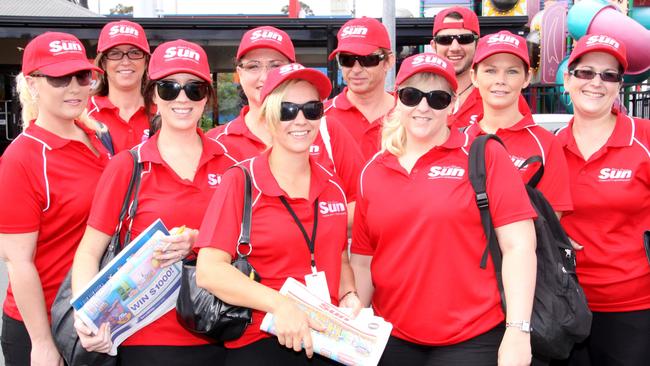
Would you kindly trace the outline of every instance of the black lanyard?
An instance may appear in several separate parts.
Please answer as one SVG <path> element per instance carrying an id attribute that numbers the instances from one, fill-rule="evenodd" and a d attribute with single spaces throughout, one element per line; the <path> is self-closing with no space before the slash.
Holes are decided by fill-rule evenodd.
<path id="1" fill-rule="evenodd" d="M 287 201 L 283 196 L 279 197 L 285 207 L 289 212 L 302 233 L 306 243 L 309 249 L 311 257 L 311 264 L 312 270 L 316 270 L 316 265 L 314 253 L 315 247 L 315 242 L 317 230 L 318 218 L 318 197 L 314 203 L 314 220 L 312 234 L 310 239 L 304 227 L 298 218 L 296 214 Z"/>

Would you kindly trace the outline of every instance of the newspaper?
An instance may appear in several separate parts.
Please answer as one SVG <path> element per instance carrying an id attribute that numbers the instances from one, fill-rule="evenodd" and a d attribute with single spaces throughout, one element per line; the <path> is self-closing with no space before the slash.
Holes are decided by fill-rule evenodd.
<path id="1" fill-rule="evenodd" d="M 175 307 L 180 286 L 181 262 L 163 268 L 159 267 L 158 261 L 152 257 L 155 250 L 159 248 L 158 239 L 170 233 L 159 218 L 133 240 L 107 265 L 100 271 L 80 294 L 71 300 L 71 304 L 85 324 L 96 333 L 102 323 L 108 322 L 110 324 L 112 347 L 108 354 L 116 355 L 118 346 L 133 333 L 156 320 Z"/>
<path id="2" fill-rule="evenodd" d="M 280 293 L 296 301 L 297 305 L 313 319 L 324 325 L 326 331 L 320 332 L 311 329 L 314 352 L 343 364 L 353 366 L 377 366 L 392 330 L 392 324 L 379 317 L 374 316 L 371 309 L 365 309 L 353 320 L 345 310 L 320 299 L 309 291 L 307 287 L 293 278 L 288 278 L 282 287 Z M 274 322 L 274 317 L 271 313 L 267 313 L 262 322 L 260 329 L 275 335 Z"/>

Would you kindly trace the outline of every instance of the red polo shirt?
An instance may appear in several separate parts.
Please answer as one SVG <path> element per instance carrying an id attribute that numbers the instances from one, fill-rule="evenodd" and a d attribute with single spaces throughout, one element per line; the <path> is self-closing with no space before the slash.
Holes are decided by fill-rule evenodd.
<path id="1" fill-rule="evenodd" d="M 221 145 L 206 137 L 197 129 L 201 137 L 203 148 L 196 174 L 193 181 L 182 179 L 172 170 L 162 158 L 157 146 L 158 134 L 137 147 L 140 159 L 144 164 L 138 201 L 138 207 L 132 227 L 132 237 L 136 237 L 154 221 L 159 217 L 168 228 L 184 226 L 191 228 L 199 227 L 211 197 L 217 188 L 226 169 L 235 163 L 234 159 L 226 155 Z M 88 225 L 108 235 L 113 235 L 119 214 L 132 172 L 133 162 L 130 154 L 125 152 L 117 155 L 109 165 L 101 178 L 99 186 L 111 188 L 97 190 L 93 202 Z M 170 345 L 179 346 L 205 344 L 210 342 L 195 335 L 181 326 L 176 319 L 176 311 L 172 310 L 154 322 L 129 337 L 123 344 L 124 346 L 143 345 Z"/>
<path id="2" fill-rule="evenodd" d="M 478 88 L 474 88 L 463 104 L 456 112 L 448 117 L 448 125 L 452 127 L 461 128 L 468 126 L 468 125 L 477 121 L 478 116 L 483 114 L 483 102 Z M 526 115 L 531 113 L 530 108 L 525 98 L 520 94 L 518 101 L 518 107 L 521 114 Z"/>
<path id="3" fill-rule="evenodd" d="M 618 312 L 650 309 L 650 267 L 643 248 L 643 232 L 650 229 L 650 121 L 633 118 L 614 110 L 617 117 L 614 131 L 604 146 L 585 161 L 576 144 L 572 131 L 573 120 L 558 135 L 568 162 L 570 178 L 570 186 L 574 207 L 573 213 L 562 217 L 561 221 L 569 236 L 585 248 L 576 253 L 578 277 L 587 297 L 591 309 L 600 312 Z"/>
<path id="4" fill-rule="evenodd" d="M 261 283 L 278 291 L 289 276 L 304 283 L 304 275 L 311 273 L 309 249 L 301 232 L 280 200 L 280 195 L 285 197 L 307 231 L 311 236 L 314 221 L 313 204 L 318 197 L 319 203 L 319 214 L 315 247 L 315 257 L 317 269 L 325 272 L 332 303 L 337 304 L 341 266 L 341 253 L 345 250 L 347 242 L 347 216 L 345 195 L 336 176 L 327 170 L 314 159 L 310 157 L 311 179 L 308 199 L 292 199 L 281 189 L 270 170 L 268 160 L 270 149 L 263 154 L 241 163 L 249 169 L 252 177 L 253 193 L 251 240 L 253 247 L 249 260 L 261 277 Z M 200 234 L 195 247 L 212 247 L 228 252 L 234 258 L 236 254 L 236 245 L 240 234 L 243 205 L 244 177 L 241 171 L 233 169 L 224 175 L 222 184 L 213 197 L 200 230 Z M 254 309 L 252 321 L 241 338 L 226 343 L 227 348 L 237 348 L 245 346 L 270 335 L 258 329 L 265 314 Z"/>
<path id="5" fill-rule="evenodd" d="M 383 121 L 383 116 L 373 121 L 368 121 L 366 117 L 353 105 L 347 97 L 348 88 L 346 86 L 343 91 L 332 99 L 326 102 L 325 111 L 325 115 L 329 118 L 334 118 L 346 128 L 361 151 L 364 161 L 372 158 L 374 154 L 380 150 L 381 146 L 381 128 Z"/>
<path id="6" fill-rule="evenodd" d="M 356 187 L 359 174 L 363 163 L 363 159 L 352 136 L 342 127 L 340 123 L 332 118 L 328 117 L 324 119 L 326 126 L 321 126 L 321 131 L 314 142 L 310 147 L 310 155 L 314 157 L 317 162 L 340 177 L 348 202 L 356 201 Z M 251 132 L 245 122 L 245 116 L 250 107 L 245 106 L 238 117 L 224 126 L 217 127 L 209 131 L 206 135 L 220 142 L 227 148 L 228 152 L 240 162 L 258 155 L 267 149 L 265 144 Z M 325 144 L 323 131 L 325 127 L 329 138 L 329 144 Z"/>
<path id="7" fill-rule="evenodd" d="M 573 209 L 569 187 L 569 177 L 567 164 L 561 145 L 553 134 L 533 121 L 531 113 L 524 115 L 522 119 L 511 127 L 496 130 L 496 135 L 502 139 L 513 163 L 518 169 L 528 157 L 536 155 L 542 158 L 544 166 L 544 173 L 537 187 L 544 195 L 556 212 L 565 212 Z M 482 114 L 477 117 L 477 122 L 469 125 L 465 131 L 472 138 L 484 133 L 479 124 L 483 118 Z M 518 170 L 526 183 L 537 169 L 538 163 Z"/>
<path id="8" fill-rule="evenodd" d="M 387 152 L 377 154 L 366 166 L 361 175 L 353 228 L 352 253 L 372 256 L 371 271 L 374 289 L 372 304 L 377 314 L 393 324 L 392 335 L 410 342 L 433 346 L 456 344 L 477 336 L 495 327 L 504 320 L 492 261 L 488 261 L 486 270 L 480 268 L 481 258 L 486 246 L 486 242 L 474 193 L 468 178 L 468 153 L 470 145 L 468 136 L 452 128 L 450 138 L 441 146 L 435 147 L 418 159 L 410 174 L 399 164 L 397 157 Z M 491 140 L 486 147 L 487 186 L 491 213 L 495 227 L 535 217 L 522 181 L 502 146 Z"/>
<path id="9" fill-rule="evenodd" d="M 93 147 L 100 153 L 98 157 L 83 142 L 62 138 L 36 125 L 33 120 L 29 127 L 13 141 L 0 159 L 0 232 L 7 234 L 18 234 L 38 231 L 34 260 L 34 264 L 39 274 L 44 294 L 48 314 L 60 285 L 71 266 L 76 249 L 85 229 L 93 194 L 100 176 L 110 157 L 94 133 L 82 124 L 76 124 L 85 131 Z M 10 284 L 4 304 L 4 312 L 13 319 L 22 320 Z"/>
<path id="10" fill-rule="evenodd" d="M 119 108 L 113 105 L 107 96 L 92 96 L 89 100 L 87 108 L 90 117 L 104 124 L 108 127 L 113 143 L 115 153 L 129 149 L 148 139 L 150 125 L 144 107 L 139 108 L 128 121 L 124 121 L 119 114 Z"/>

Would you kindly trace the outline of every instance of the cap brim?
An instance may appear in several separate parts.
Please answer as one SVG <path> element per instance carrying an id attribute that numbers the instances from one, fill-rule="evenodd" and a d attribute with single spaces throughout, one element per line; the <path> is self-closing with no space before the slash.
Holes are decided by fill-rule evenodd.
<path id="1" fill-rule="evenodd" d="M 180 67 L 173 68 L 164 68 L 160 71 L 156 73 L 149 73 L 149 80 L 158 80 L 173 74 L 182 73 L 188 73 L 196 76 L 200 78 L 209 83 L 213 83 L 209 75 L 205 75 L 199 72 L 195 69 L 186 68 Z"/>
<path id="2" fill-rule="evenodd" d="M 607 46 L 596 45 L 588 48 L 589 49 L 584 49 L 579 53 L 575 55 L 571 55 L 567 65 L 571 65 L 576 60 L 588 53 L 595 52 L 601 52 L 609 54 L 616 58 L 616 59 L 623 68 L 623 72 L 625 72 L 629 66 L 627 60 L 618 52 L 614 51 L 611 47 Z"/>
<path id="3" fill-rule="evenodd" d="M 337 53 L 343 52 L 355 55 L 364 56 L 371 54 L 380 48 L 380 46 L 357 43 L 352 44 L 351 42 L 346 44 L 340 45 L 329 55 L 328 60 L 333 60 Z"/>
<path id="4" fill-rule="evenodd" d="M 506 53 L 511 54 L 521 59 L 528 68 L 530 68 L 530 63 L 514 50 L 504 49 L 494 49 L 496 50 L 486 52 L 485 54 L 481 55 L 480 59 L 475 59 L 472 63 L 472 67 L 477 64 L 492 56 L 496 54 L 502 53 Z"/>
<path id="5" fill-rule="evenodd" d="M 140 49 L 150 55 L 151 54 L 150 50 L 148 46 L 146 48 L 142 45 L 138 43 L 135 41 L 131 42 L 122 40 L 118 40 L 116 41 L 107 43 L 103 45 L 101 49 L 99 48 L 96 50 L 99 52 L 104 52 L 107 50 L 116 46 L 123 45 L 129 45 L 134 46 Z"/>
<path id="6" fill-rule="evenodd" d="M 69 60 L 61 62 L 39 67 L 38 69 L 42 74 L 55 77 L 67 75 L 83 70 L 90 70 L 95 71 L 99 73 L 104 73 L 104 71 L 86 60 Z"/>
<path id="7" fill-rule="evenodd" d="M 399 73 L 395 82 L 396 86 L 398 86 L 404 82 L 407 79 L 416 74 L 429 72 L 438 75 L 442 77 L 449 83 L 455 93 L 458 87 L 457 81 L 455 78 L 451 78 L 445 73 L 441 71 L 441 68 L 433 66 L 420 66 L 414 72 L 400 76 Z"/>
<path id="8" fill-rule="evenodd" d="M 295 71 L 288 75 L 267 91 L 263 90 L 266 94 L 260 95 L 261 100 L 263 100 L 277 88 L 277 86 L 289 80 L 303 80 L 308 82 L 316 88 L 319 94 L 320 100 L 326 100 L 332 91 L 332 86 L 330 81 L 326 75 L 317 70 L 306 68 L 296 71 Z"/>
<path id="9" fill-rule="evenodd" d="M 238 61 L 245 55 L 249 52 L 255 49 L 266 48 L 275 50 L 285 56 L 292 63 L 296 62 L 295 55 L 288 55 L 287 52 L 280 47 L 267 43 L 260 43 L 258 44 L 252 44 L 242 49 L 238 49 L 236 57 Z"/>

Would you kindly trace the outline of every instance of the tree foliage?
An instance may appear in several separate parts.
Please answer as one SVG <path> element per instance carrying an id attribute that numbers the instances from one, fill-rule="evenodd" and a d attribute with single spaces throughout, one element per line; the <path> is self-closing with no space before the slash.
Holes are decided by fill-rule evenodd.
<path id="1" fill-rule="evenodd" d="M 110 12 L 109 10 L 110 15 L 129 15 L 133 14 L 133 6 L 126 6 L 120 3 L 118 3 L 115 7 L 110 9 Z"/>

